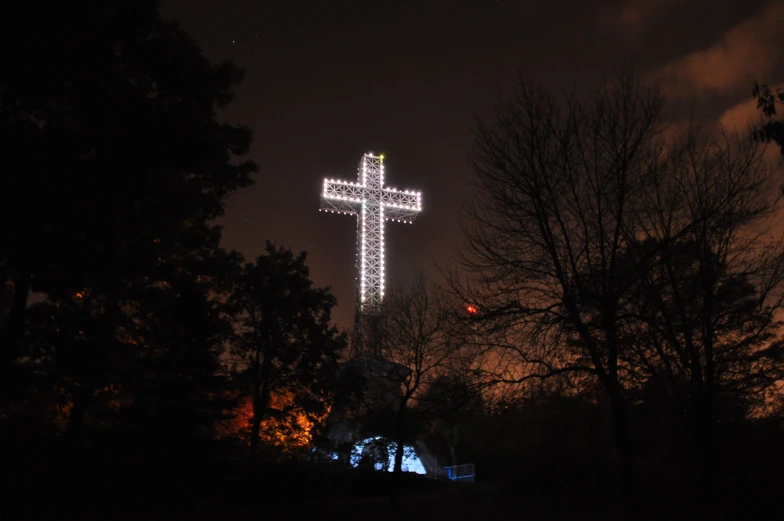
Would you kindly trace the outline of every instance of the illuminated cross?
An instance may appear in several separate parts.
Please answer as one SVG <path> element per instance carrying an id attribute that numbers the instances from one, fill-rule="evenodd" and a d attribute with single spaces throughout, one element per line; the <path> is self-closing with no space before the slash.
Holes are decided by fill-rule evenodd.
<path id="1" fill-rule="evenodd" d="M 358 305 L 361 313 L 376 314 L 380 313 L 384 292 L 384 220 L 412 223 L 421 209 L 421 193 L 412 191 L 384 187 L 384 176 L 383 155 L 375 156 L 371 153 L 363 154 L 358 171 L 359 183 L 329 179 L 325 179 L 321 196 L 321 210 L 358 216 L 357 259 L 359 299 Z"/>

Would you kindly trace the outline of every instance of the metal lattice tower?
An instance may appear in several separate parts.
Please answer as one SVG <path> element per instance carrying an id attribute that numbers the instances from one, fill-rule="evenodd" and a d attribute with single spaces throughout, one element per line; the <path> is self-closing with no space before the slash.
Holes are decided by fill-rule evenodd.
<path id="1" fill-rule="evenodd" d="M 321 211 L 354 215 L 358 215 L 357 258 L 358 311 L 362 314 L 376 315 L 380 313 L 384 292 L 385 263 L 384 258 L 384 221 L 394 221 L 412 224 L 421 209 L 421 192 L 384 187 L 384 155 L 374 156 L 371 152 L 363 155 L 358 168 L 358 182 L 343 181 L 332 179 L 325 179 L 321 196 Z"/>

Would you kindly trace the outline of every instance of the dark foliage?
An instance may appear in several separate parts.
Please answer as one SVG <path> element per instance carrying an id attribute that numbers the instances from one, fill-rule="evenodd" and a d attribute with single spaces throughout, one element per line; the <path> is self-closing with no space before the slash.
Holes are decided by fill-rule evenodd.
<path id="1" fill-rule="evenodd" d="M 216 111 L 232 101 L 232 89 L 242 78 L 242 72 L 230 63 L 212 66 L 192 39 L 175 24 L 161 20 L 156 0 L 92 1 L 47 5 L 47 17 L 38 16 L 38 2 L 16 3 L 3 17 L 4 74 L 0 80 L 0 135 L 7 150 L 20 159 L 13 175 L 3 176 L 0 188 L 4 194 L 14 194 L 14 204 L 3 204 L 0 217 L 5 224 L 0 239 L 0 278 L 12 288 L 11 306 L 2 330 L 2 371 L 21 353 L 24 331 L 24 313 L 29 291 L 44 293 L 54 301 L 67 301 L 87 287 L 93 295 L 102 295 L 109 315 L 129 297 L 130 285 L 152 275 L 163 259 L 218 240 L 208 221 L 223 214 L 223 197 L 249 184 L 255 164 L 233 160 L 249 150 L 252 135 L 248 128 L 217 122 Z"/>
<path id="2" fill-rule="evenodd" d="M 784 105 L 784 89 L 780 88 L 774 92 L 771 88 L 766 85 L 762 85 L 755 81 L 753 85 L 752 92 L 753 98 L 757 100 L 757 107 L 766 119 L 761 126 L 753 131 L 753 136 L 758 139 L 767 143 L 775 143 L 780 147 L 782 155 L 784 155 L 784 122 L 780 119 L 775 119 L 778 113 L 777 105 Z"/>
<path id="3" fill-rule="evenodd" d="M 246 264 L 226 307 L 233 320 L 233 331 L 230 350 L 237 378 L 253 405 L 250 438 L 251 453 L 255 455 L 258 450 L 260 424 L 265 417 L 288 412 L 271 406 L 273 394 L 286 394 L 294 396 L 294 401 L 303 412 L 322 413 L 326 411 L 335 385 L 338 369 L 337 362 L 346 344 L 345 338 L 330 322 L 330 313 L 336 302 L 328 288 L 314 288 L 310 279 L 305 252 L 295 256 L 292 251 L 267 242 L 265 255 L 258 257 L 255 262 Z"/>
<path id="4" fill-rule="evenodd" d="M 119 0 L 55 4 L 41 18 L 37 2 L 14 4 L 4 14 L 3 48 L 22 50 L 4 53 L 4 71 L 0 83 L 0 134 L 6 147 L 20 159 L 13 175 L 3 176 L 0 187 L 4 194 L 14 194 L 15 203 L 1 205 L 0 272 L 5 297 L 0 328 L 0 380 L 3 392 L 4 432 L 25 424 L 24 418 L 43 414 L 54 427 L 49 434 L 82 445 L 86 428 L 97 431 L 130 429 L 136 444 L 172 448 L 210 437 L 213 422 L 227 405 L 220 400 L 223 385 L 219 358 L 227 327 L 214 302 L 225 289 L 238 258 L 219 249 L 220 229 L 211 222 L 223 213 L 224 197 L 249 184 L 256 165 L 236 159 L 249 151 L 252 135 L 248 128 L 219 122 L 216 111 L 229 105 L 243 73 L 229 62 L 212 66 L 191 38 L 174 23 L 162 21 L 154 0 Z M 55 410 L 30 410 L 30 398 L 49 395 Z M 33 293 L 39 303 L 27 306 Z"/>

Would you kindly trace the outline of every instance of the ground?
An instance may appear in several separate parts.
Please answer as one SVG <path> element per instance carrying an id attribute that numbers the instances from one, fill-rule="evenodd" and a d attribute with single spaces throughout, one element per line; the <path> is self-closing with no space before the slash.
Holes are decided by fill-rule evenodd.
<path id="1" fill-rule="evenodd" d="M 633 515 L 621 513 L 609 491 L 591 488 L 588 481 L 569 483 L 568 475 L 556 485 L 542 483 L 533 476 L 526 482 L 503 481 L 468 483 L 438 482 L 412 473 L 403 477 L 400 507 L 391 510 L 387 496 L 391 475 L 384 472 L 361 471 L 321 465 L 278 465 L 218 462 L 159 461 L 98 463 L 86 461 L 48 462 L 47 469 L 31 466 L 16 470 L 12 479 L 4 478 L 6 485 L 0 520 L 159 521 L 183 521 L 251 519 L 366 520 L 379 521 L 404 519 L 433 521 L 440 520 L 492 521 L 519 520 L 544 521 L 576 520 L 670 521 L 702 519 L 705 515 L 685 506 L 668 504 L 673 490 L 671 483 L 657 479 L 658 491 L 649 486 L 645 487 L 643 506 Z M 709 517 L 712 521 L 723 519 L 765 519 L 769 517 L 750 511 L 743 494 L 731 491 L 722 495 L 722 502 Z M 595 474 L 585 473 L 592 482 Z"/>

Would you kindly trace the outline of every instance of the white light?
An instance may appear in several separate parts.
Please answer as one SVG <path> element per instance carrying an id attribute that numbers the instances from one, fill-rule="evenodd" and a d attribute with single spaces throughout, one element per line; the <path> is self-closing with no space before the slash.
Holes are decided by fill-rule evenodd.
<path id="1" fill-rule="evenodd" d="M 343 201 L 347 203 L 360 203 L 361 207 L 356 210 L 342 209 L 336 213 L 361 216 L 361 227 L 356 256 L 360 266 L 360 299 L 362 311 L 366 303 L 374 310 L 380 305 L 384 294 L 385 262 L 384 221 L 407 222 L 412 225 L 413 215 L 421 209 L 421 203 L 417 198 L 415 202 L 413 196 L 421 197 L 418 192 L 390 187 L 384 187 L 384 172 L 383 155 L 375 156 L 370 152 L 364 155 L 357 173 L 359 182 L 337 180 L 330 178 L 324 180 L 323 199 Z M 394 209 L 386 215 L 385 208 Z M 403 212 L 405 216 L 397 215 Z"/>

